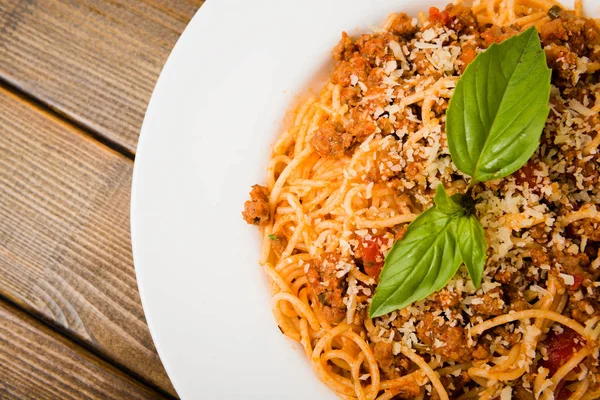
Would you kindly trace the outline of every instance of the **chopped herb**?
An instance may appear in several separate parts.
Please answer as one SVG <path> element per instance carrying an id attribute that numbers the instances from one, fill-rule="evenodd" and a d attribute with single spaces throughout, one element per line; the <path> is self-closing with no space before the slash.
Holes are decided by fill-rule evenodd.
<path id="1" fill-rule="evenodd" d="M 553 5 L 548 11 L 547 15 L 553 20 L 559 18 L 562 12 L 563 11 L 561 7 L 557 5 Z"/>
<path id="2" fill-rule="evenodd" d="M 318 299 L 322 305 L 328 306 L 329 305 L 326 299 L 326 297 L 325 293 L 319 293 L 318 295 Z"/>

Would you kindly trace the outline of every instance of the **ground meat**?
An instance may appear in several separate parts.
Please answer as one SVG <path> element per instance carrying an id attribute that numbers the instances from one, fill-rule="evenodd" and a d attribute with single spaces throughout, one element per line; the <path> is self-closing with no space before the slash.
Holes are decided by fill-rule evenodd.
<path id="1" fill-rule="evenodd" d="M 438 117 L 444 116 L 448 107 L 449 103 L 446 99 L 442 98 L 440 98 L 433 104 L 432 109 L 432 110 L 437 118 Z"/>
<path id="2" fill-rule="evenodd" d="M 352 138 L 343 128 L 341 124 L 335 123 L 327 122 L 319 127 L 310 140 L 310 143 L 318 154 L 322 157 L 338 157 L 344 154 L 344 152 L 352 145 Z"/>
<path id="3" fill-rule="evenodd" d="M 350 86 L 341 88 L 340 96 L 340 100 L 342 104 L 347 104 L 352 107 L 356 106 L 361 99 L 361 89 L 357 86 Z"/>
<path id="4" fill-rule="evenodd" d="M 528 231 L 530 235 L 537 243 L 542 244 L 546 244 L 550 240 L 549 236 L 549 232 L 546 231 L 546 227 L 548 226 L 542 223 L 532 226 Z"/>
<path id="5" fill-rule="evenodd" d="M 340 61 L 344 60 L 348 61 L 352 56 L 357 49 L 355 44 L 347 34 L 346 32 L 342 32 L 342 37 L 340 41 L 334 48 L 332 51 L 332 55 L 335 60 Z"/>
<path id="6" fill-rule="evenodd" d="M 411 161 L 410 162 L 409 161 L 404 169 L 404 172 L 408 178 L 410 180 L 414 180 L 417 175 L 421 172 L 421 165 L 419 162 Z"/>
<path id="7" fill-rule="evenodd" d="M 543 46 L 551 44 L 562 44 L 567 41 L 568 37 L 564 24 L 565 20 L 561 18 L 557 18 L 547 23 L 542 25 L 540 29 L 540 36 Z"/>
<path id="8" fill-rule="evenodd" d="M 586 254 L 582 253 L 575 255 L 569 254 L 557 249 L 552 251 L 552 258 L 553 264 L 557 266 L 562 272 L 570 274 L 574 274 L 585 273 L 585 269 L 589 266 L 590 262 L 589 258 Z"/>
<path id="9" fill-rule="evenodd" d="M 534 266 L 539 267 L 543 265 L 549 265 L 550 263 L 550 256 L 546 253 L 545 249 L 535 247 L 530 249 L 530 255 L 532 263 Z"/>
<path id="10" fill-rule="evenodd" d="M 508 302 L 510 310 L 519 311 L 525 310 L 530 308 L 530 304 L 526 300 L 522 292 L 519 287 L 512 285 L 505 285 L 504 287 L 505 293 L 509 300 Z"/>
<path id="11" fill-rule="evenodd" d="M 279 258 L 287 246 L 287 239 L 282 234 L 278 233 L 269 236 L 271 247 L 271 248 L 275 254 L 276 254 Z"/>
<path id="12" fill-rule="evenodd" d="M 417 326 L 417 336 L 421 342 L 431 347 L 432 352 L 455 361 L 463 362 L 470 359 L 472 349 L 466 345 L 467 341 L 466 335 L 464 329 L 459 326 L 451 326 L 447 323 L 437 319 L 435 321 L 433 314 L 427 313 Z M 438 347 L 435 344 L 441 342 L 442 346 Z"/>
<path id="13" fill-rule="evenodd" d="M 567 47 L 554 44 L 550 44 L 545 50 L 548 67 L 552 69 L 555 77 L 559 79 L 558 84 L 562 87 L 566 86 L 574 81 L 577 73 L 578 56 L 574 53 L 570 51 Z"/>
<path id="14" fill-rule="evenodd" d="M 501 283 L 508 284 L 513 283 L 518 276 L 520 275 L 518 271 L 517 270 L 509 269 L 503 269 L 499 271 L 494 275 L 494 280 L 495 280 Z"/>
<path id="15" fill-rule="evenodd" d="M 413 106 L 408 106 L 402 114 L 396 114 L 396 120 L 393 127 L 397 130 L 401 130 L 405 129 L 407 133 L 408 132 L 416 132 L 419 128 L 419 123 L 414 121 L 418 110 Z"/>
<path id="16" fill-rule="evenodd" d="M 364 58 L 357 54 L 355 54 L 347 61 L 341 61 L 337 66 L 332 75 L 332 82 L 345 87 L 351 85 L 351 76 L 354 75 L 362 82 L 366 82 L 369 71 L 369 67 L 367 62 Z"/>
<path id="17" fill-rule="evenodd" d="M 593 219 L 588 218 L 576 221 L 569 225 L 567 229 L 568 234 L 572 237 L 578 238 L 585 237 L 589 240 L 597 242 L 600 242 L 600 222 Z"/>
<path id="18" fill-rule="evenodd" d="M 600 242 L 588 242 L 585 249 L 585 253 L 589 258 L 592 263 L 597 259 L 600 259 Z"/>
<path id="19" fill-rule="evenodd" d="M 533 394 L 530 390 L 526 389 L 522 386 L 516 386 L 513 393 L 514 399 L 519 400 L 535 400 L 535 398 Z"/>
<path id="20" fill-rule="evenodd" d="M 245 202 L 244 206 L 244 210 L 242 213 L 244 219 L 248 224 L 259 225 L 263 225 L 267 223 L 270 217 L 269 198 L 269 192 L 266 187 L 259 185 L 253 185 L 250 194 L 250 199 Z"/>
<path id="21" fill-rule="evenodd" d="M 473 349 L 472 353 L 471 353 L 474 359 L 479 360 L 487 359 L 489 357 L 489 353 L 486 349 L 484 345 L 479 344 Z"/>
<path id="22" fill-rule="evenodd" d="M 377 125 L 381 131 L 382 135 L 388 135 L 394 133 L 394 130 L 393 125 L 388 117 L 380 117 L 377 121 Z"/>
<path id="23" fill-rule="evenodd" d="M 480 300 L 482 304 L 472 304 L 471 306 L 474 316 L 480 316 L 486 318 L 499 315 L 504 312 L 505 304 L 502 298 L 503 296 L 503 292 L 501 288 L 495 288 L 482 295 L 475 297 Z"/>
<path id="24" fill-rule="evenodd" d="M 359 121 L 354 121 L 350 123 L 347 129 L 348 133 L 352 137 L 354 141 L 359 142 L 359 143 L 363 141 L 372 134 L 376 132 L 377 126 L 376 124 L 370 121 L 364 120 L 357 120 Z"/>
<path id="25" fill-rule="evenodd" d="M 376 343 L 373 349 L 373 354 L 379 365 L 383 369 L 388 369 L 391 365 L 393 361 L 393 357 L 392 346 L 389 342 L 381 341 Z"/>
<path id="26" fill-rule="evenodd" d="M 368 87 L 375 87 L 379 86 L 382 82 L 385 76 L 385 72 L 384 72 L 383 68 L 373 68 L 370 72 L 366 83 Z"/>
<path id="27" fill-rule="evenodd" d="M 401 388 L 396 388 L 392 390 L 395 394 L 394 399 L 413 399 L 419 395 L 421 389 L 419 384 L 415 381 L 411 381 Z"/>
<path id="28" fill-rule="evenodd" d="M 387 379 L 394 379 L 402 376 L 409 368 L 409 360 L 402 355 L 394 356 L 392 350 L 392 345 L 387 342 L 381 341 L 376 343 L 373 349 L 374 356 L 377 361 L 380 368 Z"/>
<path id="29" fill-rule="evenodd" d="M 520 32 L 518 28 L 510 26 L 506 26 L 500 27 L 494 25 L 481 33 L 481 37 L 484 41 L 487 48 L 488 47 L 495 43 L 500 43 L 509 38 L 516 35 Z"/>
<path id="30" fill-rule="evenodd" d="M 364 96 L 361 103 L 365 106 L 363 107 L 358 106 L 360 112 L 365 112 L 366 110 L 367 114 L 372 114 L 375 110 L 379 108 L 383 108 L 389 105 L 389 104 L 386 98 L 386 90 L 382 87 L 369 87 L 367 91 L 363 94 Z M 364 117 L 361 119 L 366 120 L 364 119 L 370 120 L 370 117 Z M 351 112 L 354 118 L 355 113 Z M 353 119 L 358 120 L 358 117 Z"/>
<path id="31" fill-rule="evenodd" d="M 365 320 L 367 314 L 367 310 L 368 309 L 364 308 L 362 309 L 358 309 L 355 311 L 354 318 L 352 322 L 354 325 L 358 326 L 362 326 Z"/>
<path id="32" fill-rule="evenodd" d="M 338 264 L 342 261 L 339 255 L 334 253 L 325 253 L 320 258 L 311 260 L 307 272 L 307 278 L 313 302 L 318 305 L 322 314 L 326 320 L 332 323 L 340 322 L 344 317 L 346 313 L 346 307 L 343 301 L 343 297 L 346 291 L 347 284 L 345 279 L 336 275 L 339 271 Z"/>
<path id="33" fill-rule="evenodd" d="M 446 25 L 460 34 L 465 33 L 469 33 L 474 30 L 477 26 L 477 21 L 475 17 L 471 8 L 461 5 L 448 4 L 445 10 L 448 14 L 449 20 L 449 23 Z"/>
<path id="34" fill-rule="evenodd" d="M 572 285 L 568 285 L 567 288 L 572 292 L 576 291 L 583 283 L 585 286 L 589 286 L 593 280 L 593 276 L 587 271 L 590 264 L 589 257 L 584 253 L 573 255 L 559 251 L 553 251 L 553 261 L 557 269 L 552 271 L 553 275 L 558 275 L 558 273 L 562 273 L 570 275 L 573 277 L 574 281 Z"/>
<path id="35" fill-rule="evenodd" d="M 564 154 L 565 160 L 572 166 L 566 171 L 576 180 L 576 174 L 581 174 L 584 178 L 593 177 L 597 178 L 600 170 L 596 160 L 595 159 L 583 160 L 576 150 L 570 150 Z"/>
<path id="36" fill-rule="evenodd" d="M 585 82 L 579 81 L 575 86 L 566 88 L 562 92 L 562 97 L 566 99 L 574 99 L 578 101 L 582 104 L 586 102 L 585 97 L 589 100 L 591 104 L 595 104 L 596 91 L 587 84 Z M 594 114 L 589 117 L 588 121 L 591 127 L 595 127 L 598 122 L 598 114 Z M 575 151 L 572 157 L 576 157 L 577 153 Z"/>
<path id="37" fill-rule="evenodd" d="M 587 55 L 591 62 L 586 65 L 587 71 L 589 73 L 597 72 L 600 67 L 598 64 L 600 61 L 600 48 L 597 46 L 595 46 L 589 50 L 588 55 Z"/>
<path id="38" fill-rule="evenodd" d="M 428 59 L 425 54 L 421 53 L 418 53 L 414 59 L 413 64 L 416 69 L 417 73 L 421 75 L 425 75 L 429 70 L 431 63 Z"/>
<path id="39" fill-rule="evenodd" d="M 600 305 L 594 300 L 589 298 L 584 300 L 574 301 L 572 298 L 569 302 L 568 308 L 570 311 L 571 317 L 581 323 L 584 324 L 591 318 L 600 316 Z"/>
<path id="40" fill-rule="evenodd" d="M 456 5 L 449 3 L 443 11 L 441 11 L 435 7 L 429 7 L 429 21 L 434 24 L 440 24 L 456 31 L 460 34 L 467 33 L 471 33 L 477 29 L 477 21 L 471 9 L 462 5 Z"/>
<path id="41" fill-rule="evenodd" d="M 415 21 L 405 13 L 396 14 L 390 26 L 389 31 L 393 34 L 406 38 L 409 38 L 416 33 L 419 29 L 416 23 L 412 22 Z"/>
<path id="42" fill-rule="evenodd" d="M 377 35 L 363 34 L 356 42 L 357 47 L 362 57 L 369 61 L 372 66 L 376 66 L 378 58 L 380 61 L 391 51 L 388 46 L 390 38 L 388 35 Z"/>
<path id="43" fill-rule="evenodd" d="M 448 390 L 451 395 L 451 398 L 459 397 L 462 392 L 465 385 L 471 381 L 471 379 L 467 371 L 462 371 L 458 376 L 450 375 L 445 376 L 441 377 L 441 381 Z"/>
<path id="44" fill-rule="evenodd" d="M 521 338 L 521 334 L 517 332 L 511 331 L 510 327 L 506 325 L 502 325 L 497 327 L 493 329 L 494 336 L 500 336 L 508 345 L 510 347 L 520 342 Z"/>
<path id="45" fill-rule="evenodd" d="M 543 46 L 553 44 L 566 46 L 573 52 L 580 56 L 586 55 L 588 48 L 593 46 L 598 43 L 600 32 L 594 21 L 584 18 L 575 17 L 568 13 L 561 13 L 560 17 L 542 25 L 540 31 L 540 36 Z"/>
<path id="46" fill-rule="evenodd" d="M 535 191 L 539 192 L 539 189 L 537 185 L 538 176 L 542 169 L 538 162 L 530 160 L 522 167 L 514 173 L 515 183 L 520 186 L 527 187 Z"/>
<path id="47" fill-rule="evenodd" d="M 455 307 L 459 305 L 461 300 L 460 294 L 450 290 L 444 288 L 435 294 L 435 300 L 441 307 L 445 309 Z"/>

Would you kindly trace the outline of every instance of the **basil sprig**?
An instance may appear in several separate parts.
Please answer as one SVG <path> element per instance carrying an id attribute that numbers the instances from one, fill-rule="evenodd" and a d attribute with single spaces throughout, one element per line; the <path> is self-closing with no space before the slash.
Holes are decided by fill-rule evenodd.
<path id="1" fill-rule="evenodd" d="M 459 170 L 472 177 L 470 188 L 476 183 L 505 177 L 522 167 L 537 149 L 549 110 L 550 81 L 551 71 L 547 68 L 545 54 L 542 48 L 536 28 L 532 27 L 519 35 L 492 46 L 478 55 L 467 68 L 457 84 L 447 112 L 446 130 L 449 148 L 453 161 Z M 487 245 L 483 228 L 476 216 L 470 194 L 448 196 L 441 184 L 436 188 L 435 205 L 417 217 L 409 226 L 403 238 L 395 243 L 385 259 L 383 271 L 369 310 L 370 317 L 374 318 L 405 307 L 415 301 L 421 300 L 445 286 L 463 262 L 475 287 L 479 287 L 484 269 Z"/>
<path id="2" fill-rule="evenodd" d="M 461 196 L 449 198 L 441 184 L 437 188 L 435 198 L 436 205 L 419 215 L 409 226 L 402 240 L 396 241 L 386 259 L 377 290 L 370 307 L 370 317 L 380 316 L 425 298 L 430 294 L 444 287 L 455 274 L 462 263 L 466 264 L 471 278 L 478 286 L 481 281 L 486 244 L 483 229 L 479 221 L 460 204 Z M 474 248 L 479 253 L 480 257 L 470 255 Z M 471 229 L 473 220 L 479 229 Z"/>
<path id="3" fill-rule="evenodd" d="M 494 44 L 477 56 L 467 68 L 457 84 L 449 105 L 447 113 L 446 129 L 450 153 L 457 168 L 473 178 L 472 184 L 504 177 L 513 173 L 527 162 L 539 145 L 540 137 L 549 112 L 549 103 L 551 70 L 547 67 L 545 53 L 541 46 L 536 27 L 532 28 L 499 44 Z"/>

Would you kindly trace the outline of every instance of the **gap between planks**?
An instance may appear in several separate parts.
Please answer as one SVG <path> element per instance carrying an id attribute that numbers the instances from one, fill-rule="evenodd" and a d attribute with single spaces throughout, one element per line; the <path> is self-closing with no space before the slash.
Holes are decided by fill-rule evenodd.
<path id="1" fill-rule="evenodd" d="M 49 344 L 48 351 L 54 354 L 58 352 L 62 356 L 58 359 L 48 359 L 56 368 L 43 374 L 52 377 L 67 372 L 65 378 L 74 382 L 73 388 L 79 396 L 79 390 L 88 390 L 88 398 L 96 398 L 103 399 L 109 394 L 105 392 L 111 377 L 128 387 L 127 395 L 133 398 L 144 398 L 177 400 L 177 398 L 150 384 L 116 363 L 66 335 L 51 324 L 2 295 L 0 295 L 0 314 L 9 314 L 10 318 L 0 320 L 0 351 L 4 351 L 2 344 L 4 340 L 5 326 L 9 321 L 26 324 L 30 331 L 19 336 L 36 335 L 36 343 L 41 346 Z M 40 396 L 47 398 L 49 392 L 64 390 L 64 381 L 60 388 L 49 389 L 39 386 L 35 388 L 31 387 L 27 383 L 23 387 L 15 388 L 24 385 L 0 380 L 0 398 L 14 399 L 32 395 L 36 398 Z M 94 376 L 102 382 L 98 385 L 85 382 L 86 370 L 94 366 L 100 368 L 108 375 L 103 377 Z M 68 351 L 84 359 L 88 363 L 78 364 L 81 368 L 77 370 L 60 370 L 65 368 L 64 361 L 69 359 Z M 38 350 L 35 354 L 36 360 L 46 359 L 47 354 Z M 34 363 L 29 366 L 34 369 L 39 369 L 40 365 Z M 7 348 L 18 350 L 12 342 Z M 20 392 L 17 397 L 13 397 L 15 391 Z M 95 396 L 89 396 L 92 392 L 97 392 Z M 62 392 L 62 396 L 71 395 Z M 54 399 L 55 393 L 49 396 Z M 117 395 L 119 399 L 124 393 Z M 54 381 L 50 386 L 58 383 Z M 120 388 L 111 388 L 116 391 Z M 23 369 L 18 366 L 16 370 Z M 61 340 L 67 342 L 61 344 Z"/>
<path id="2" fill-rule="evenodd" d="M 66 113 L 58 109 L 53 107 L 42 99 L 38 98 L 24 90 L 15 83 L 8 80 L 4 77 L 0 76 L 0 89 L 4 89 L 9 92 L 16 95 L 24 101 L 30 103 L 40 109 L 58 119 L 70 125 L 92 139 L 119 153 L 129 159 L 135 161 L 135 154 L 126 147 L 94 130 Z"/>
<path id="3" fill-rule="evenodd" d="M 143 386 L 169 399 L 177 399 L 177 397 L 147 379 L 78 337 L 76 333 L 58 325 L 51 319 L 46 317 L 32 306 L 22 302 L 8 293 L 0 293 L 0 306 L 5 303 L 8 307 L 18 310 L 70 342 L 75 346 L 83 349 L 112 367 L 122 372 Z M 131 163 L 134 159 L 134 154 L 118 144 L 111 141 L 66 116 L 34 97 L 8 82 L 0 78 L 0 89 L 27 104 L 42 114 L 47 114 L 48 118 L 53 119 L 77 131 L 108 151 L 117 153 L 127 158 Z"/>

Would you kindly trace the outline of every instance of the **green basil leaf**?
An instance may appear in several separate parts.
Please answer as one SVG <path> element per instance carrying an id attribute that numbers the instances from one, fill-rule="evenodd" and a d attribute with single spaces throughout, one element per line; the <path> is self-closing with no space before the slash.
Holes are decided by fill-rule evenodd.
<path id="1" fill-rule="evenodd" d="M 446 192 L 442 184 L 439 184 L 436 189 L 436 193 L 434 199 L 435 204 L 437 209 L 441 212 L 450 215 L 456 214 L 464 211 L 464 209 L 459 202 L 460 197 L 455 197 L 456 195 L 449 197 Z"/>
<path id="2" fill-rule="evenodd" d="M 468 272 L 471 280 L 476 288 L 480 286 L 485 263 L 487 245 L 483 228 L 480 222 L 474 214 L 467 216 L 463 216 L 458 220 L 457 233 L 457 240 L 459 247 L 460 253 Z"/>
<path id="3" fill-rule="evenodd" d="M 476 181 L 484 181 L 496 179 L 509 175 L 525 164 L 539 145 L 540 137 L 549 112 L 550 79 L 552 71 L 547 67 L 545 54 L 541 46 L 536 27 L 532 28 L 499 44 L 494 44 L 478 55 L 469 65 L 458 82 L 448 108 L 446 126 L 449 148 L 453 161 L 459 170 L 471 176 Z"/>
<path id="4" fill-rule="evenodd" d="M 461 258 L 456 239 L 457 215 L 449 215 L 433 207 L 418 216 L 409 226 L 402 240 L 396 242 L 386 257 L 383 271 L 369 310 L 370 316 L 374 318 L 404 307 L 415 301 L 421 300 L 430 294 L 444 287 L 455 274 L 461 264 Z"/>

